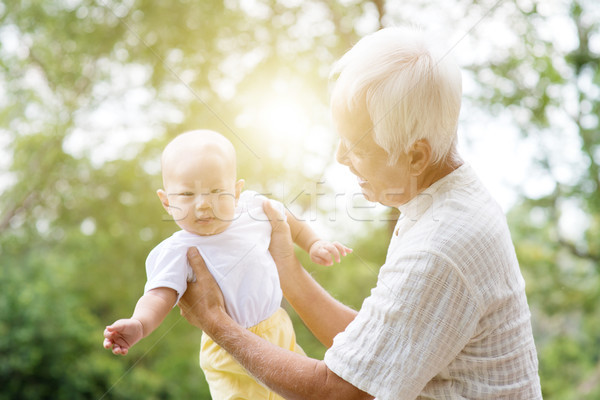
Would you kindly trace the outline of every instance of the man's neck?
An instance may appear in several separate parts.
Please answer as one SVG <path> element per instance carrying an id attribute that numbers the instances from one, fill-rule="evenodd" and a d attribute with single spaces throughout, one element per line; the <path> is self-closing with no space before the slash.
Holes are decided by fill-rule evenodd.
<path id="1" fill-rule="evenodd" d="M 419 193 L 457 169 L 465 163 L 459 155 L 451 155 L 445 160 L 435 165 L 431 165 L 419 176 L 418 183 L 418 191 Z"/>

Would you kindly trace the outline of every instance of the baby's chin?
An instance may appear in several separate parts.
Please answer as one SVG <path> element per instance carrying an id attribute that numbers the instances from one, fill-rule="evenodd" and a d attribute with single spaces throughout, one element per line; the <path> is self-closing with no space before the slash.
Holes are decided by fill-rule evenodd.
<path id="1" fill-rule="evenodd" d="M 210 236 L 219 234 L 225 231 L 231 224 L 232 220 L 221 220 L 214 218 L 207 220 L 201 220 L 196 222 L 192 224 L 188 224 L 185 226 L 179 226 L 184 230 L 190 233 L 195 234 L 201 236 Z"/>

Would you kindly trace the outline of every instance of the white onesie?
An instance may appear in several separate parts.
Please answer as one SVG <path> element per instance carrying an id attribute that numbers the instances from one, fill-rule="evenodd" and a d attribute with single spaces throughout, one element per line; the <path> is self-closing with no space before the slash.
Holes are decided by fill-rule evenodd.
<path id="1" fill-rule="evenodd" d="M 282 295 L 276 266 L 268 250 L 271 234 L 271 225 L 262 208 L 262 203 L 267 198 L 253 191 L 244 191 L 240 196 L 233 220 L 226 230 L 221 233 L 209 236 L 201 236 L 182 230 L 175 233 L 155 247 L 150 253 L 146 261 L 147 282 L 145 286 L 145 292 L 158 287 L 169 287 L 177 292 L 177 303 L 185 291 L 188 281 L 194 280 L 194 275 L 187 261 L 187 249 L 193 246 L 197 247 L 211 273 L 219 285 L 224 296 L 226 308 L 230 316 L 243 327 L 248 328 L 255 325 L 271 316 L 280 307 Z M 278 210 L 285 216 L 283 204 L 271 200 Z"/>

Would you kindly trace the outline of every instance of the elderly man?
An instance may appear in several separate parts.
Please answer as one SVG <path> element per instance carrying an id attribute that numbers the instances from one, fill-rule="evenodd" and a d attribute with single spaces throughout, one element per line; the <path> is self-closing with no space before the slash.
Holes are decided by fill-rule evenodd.
<path id="1" fill-rule="evenodd" d="M 340 140 L 336 158 L 356 175 L 366 199 L 400 209 L 401 213 L 376 285 L 357 313 L 334 299 L 302 268 L 295 256 L 288 226 L 267 202 L 264 207 L 273 227 L 270 249 L 278 267 L 285 297 L 319 340 L 329 348 L 322 362 L 276 347 L 237 325 L 227 314 L 217 285 L 206 271 L 202 260 L 194 249 L 187 256 L 199 279 L 190 285 L 180 304 L 183 316 L 202 329 L 242 364 L 255 378 L 288 399 L 369 399 L 436 399 L 481 398 L 541 399 L 537 358 L 523 281 L 504 215 L 468 165 L 464 164 L 456 151 L 456 136 L 461 97 L 461 78 L 457 66 L 428 42 L 419 30 L 390 27 L 363 38 L 336 65 L 337 82 L 332 95 L 332 115 Z"/>

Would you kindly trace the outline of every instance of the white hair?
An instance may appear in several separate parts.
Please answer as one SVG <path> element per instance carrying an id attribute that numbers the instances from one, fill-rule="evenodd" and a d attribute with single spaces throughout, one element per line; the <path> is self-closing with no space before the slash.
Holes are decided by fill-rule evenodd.
<path id="1" fill-rule="evenodd" d="M 462 82 L 459 68 L 446 52 L 439 51 L 420 29 L 395 27 L 382 29 L 363 38 L 333 66 L 332 76 L 338 75 L 331 99 L 332 107 L 341 107 L 349 112 L 368 112 L 373 125 L 373 140 L 388 153 L 391 164 L 402 154 L 406 153 L 417 140 L 426 139 L 432 148 L 432 163 L 440 162 L 455 149 L 462 92 Z"/>

